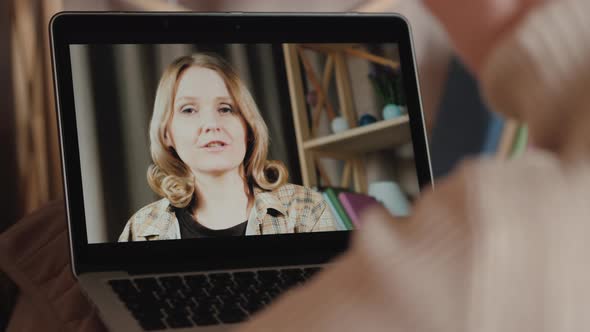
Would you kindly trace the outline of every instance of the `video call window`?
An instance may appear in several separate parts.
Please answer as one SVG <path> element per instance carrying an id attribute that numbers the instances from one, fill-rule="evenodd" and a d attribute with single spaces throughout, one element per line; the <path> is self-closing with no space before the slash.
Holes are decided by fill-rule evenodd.
<path id="1" fill-rule="evenodd" d="M 382 204 L 394 215 L 408 215 L 419 190 L 402 79 L 403 71 L 396 44 L 156 44 L 70 45 L 87 234 L 89 243 L 165 240 L 354 230 L 362 226 L 360 211 L 374 204 Z"/>

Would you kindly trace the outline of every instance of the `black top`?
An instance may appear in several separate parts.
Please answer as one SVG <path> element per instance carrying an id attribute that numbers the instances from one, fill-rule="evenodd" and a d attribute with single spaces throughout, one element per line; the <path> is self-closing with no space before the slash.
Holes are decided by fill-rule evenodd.
<path id="1" fill-rule="evenodd" d="M 199 222 L 195 221 L 191 214 L 187 208 L 183 208 L 181 209 L 175 209 L 175 214 L 179 222 L 181 239 L 211 237 L 236 236 L 241 236 L 245 235 L 247 223 L 246 221 L 229 228 L 217 230 L 211 229 L 200 224 Z"/>

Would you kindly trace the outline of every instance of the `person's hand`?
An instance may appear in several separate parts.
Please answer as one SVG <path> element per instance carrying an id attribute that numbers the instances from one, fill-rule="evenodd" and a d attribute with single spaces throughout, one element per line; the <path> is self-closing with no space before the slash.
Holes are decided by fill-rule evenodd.
<path id="1" fill-rule="evenodd" d="M 587 200 L 590 185 L 590 172 L 586 164 L 568 170 L 551 154 L 533 151 L 507 163 L 496 159 L 486 159 L 466 163 L 450 176 L 438 182 L 436 191 L 426 193 L 416 202 L 411 218 L 404 221 L 396 220 L 382 211 L 374 210 L 363 215 L 364 227 L 355 233 L 351 249 L 306 284 L 281 296 L 276 303 L 253 317 L 241 327 L 240 332 L 280 331 L 284 332 L 313 331 L 333 332 L 346 331 L 562 331 L 565 323 L 572 331 L 587 330 L 586 310 L 590 297 L 590 266 L 583 263 L 590 246 L 586 236 L 590 231 L 590 223 L 586 222 L 590 209 Z"/>
<path id="2" fill-rule="evenodd" d="M 513 29 L 531 9 L 549 0 L 423 0 L 430 10 L 442 23 L 459 54 L 468 66 L 478 75 L 487 57 L 497 42 L 510 33 Z"/>

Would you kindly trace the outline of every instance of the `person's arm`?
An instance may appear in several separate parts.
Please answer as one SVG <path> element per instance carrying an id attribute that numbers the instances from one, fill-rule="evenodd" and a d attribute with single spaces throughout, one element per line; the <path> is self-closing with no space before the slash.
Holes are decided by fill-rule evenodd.
<path id="1" fill-rule="evenodd" d="M 514 31 L 526 16 L 538 7 L 550 0 L 424 0 L 425 4 L 444 26 L 455 49 L 462 59 L 475 74 L 479 75 L 488 57 L 499 42 L 508 36 L 512 35 Z"/>
<path id="2" fill-rule="evenodd" d="M 535 146 L 548 149 L 557 153 L 569 160 L 589 157 L 590 131 L 588 125 L 590 121 L 590 23 L 586 15 L 590 12 L 590 0 L 566 0 L 545 3 L 540 9 L 528 14 L 510 36 L 503 39 L 488 57 L 480 73 L 483 90 L 493 108 L 528 124 L 532 141 Z"/>
<path id="3" fill-rule="evenodd" d="M 590 1 L 582 0 L 425 0 L 427 5 L 443 24 L 461 57 L 479 78 L 485 95 L 494 110 L 528 124 L 531 141 L 534 146 L 551 150 L 568 159 L 587 158 L 590 133 L 585 126 L 590 120 L 590 113 L 587 108 L 589 95 L 586 91 L 590 80 L 590 24 L 584 14 L 590 12 Z"/>

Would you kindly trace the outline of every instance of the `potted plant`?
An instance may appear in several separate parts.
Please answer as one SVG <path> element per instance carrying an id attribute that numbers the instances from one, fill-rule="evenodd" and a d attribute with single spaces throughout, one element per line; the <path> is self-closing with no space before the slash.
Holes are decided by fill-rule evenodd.
<path id="1" fill-rule="evenodd" d="M 378 65 L 374 64 L 368 76 L 374 87 L 376 94 L 380 96 L 384 106 L 382 111 L 383 119 L 391 119 L 407 113 L 405 98 L 403 87 L 402 76 L 399 68 L 395 69 L 387 66 Z"/>

